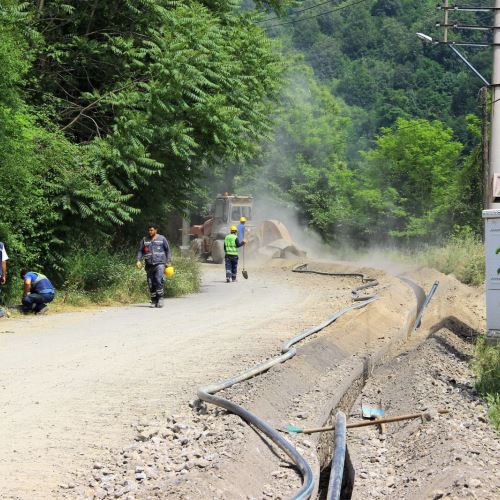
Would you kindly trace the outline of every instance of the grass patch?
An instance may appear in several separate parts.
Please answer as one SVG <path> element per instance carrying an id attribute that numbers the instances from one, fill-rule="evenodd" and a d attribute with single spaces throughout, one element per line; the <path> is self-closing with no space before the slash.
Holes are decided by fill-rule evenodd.
<path id="1" fill-rule="evenodd" d="M 453 274 L 462 282 L 469 285 L 478 286 L 484 284 L 485 270 L 485 261 L 484 246 L 479 237 L 474 234 L 469 228 L 464 228 L 457 233 L 451 236 L 447 242 L 442 246 L 438 247 L 432 247 L 416 252 L 416 259 L 419 263 L 429 267 L 434 268 L 446 274 Z"/>
<path id="2" fill-rule="evenodd" d="M 488 345 L 482 337 L 476 344 L 474 361 L 473 362 L 473 368 L 476 375 L 476 387 L 486 399 L 489 407 L 489 416 L 495 428 L 500 431 L 500 346 L 494 346 Z"/>
<path id="3" fill-rule="evenodd" d="M 93 305 L 106 306 L 120 304 L 128 304 L 149 301 L 149 294 L 146 281 L 145 271 L 135 269 L 135 257 L 125 254 L 117 254 L 111 255 L 105 251 L 94 253 L 82 250 L 77 252 L 67 259 L 65 279 L 54 301 L 55 310 L 64 306 L 81 307 L 88 307 Z M 201 280 L 201 271 L 199 263 L 195 259 L 181 257 L 174 251 L 174 266 L 176 271 L 172 279 L 165 279 L 165 291 L 167 297 L 175 297 L 192 293 L 199 291 Z"/>
<path id="4" fill-rule="evenodd" d="M 175 269 L 175 273 L 171 279 L 165 279 L 165 293 L 167 297 L 176 297 L 198 292 L 200 290 L 201 282 L 201 267 L 198 260 L 190 257 L 181 257 L 174 251 L 173 264 Z"/>

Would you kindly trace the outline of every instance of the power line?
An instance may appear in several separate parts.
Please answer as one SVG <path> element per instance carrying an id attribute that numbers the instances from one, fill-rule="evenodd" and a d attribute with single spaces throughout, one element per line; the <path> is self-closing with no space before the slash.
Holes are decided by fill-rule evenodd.
<path id="1" fill-rule="evenodd" d="M 281 17 L 276 16 L 257 21 L 255 22 L 260 23 L 283 19 L 283 18 L 295 15 L 321 6 L 332 2 L 332 0 L 327 0 L 325 1 L 320 3 L 301 10 L 295 11 L 292 12 Z"/>
<path id="2" fill-rule="evenodd" d="M 341 40 L 337 40 L 332 43 L 328 43 L 321 45 L 313 45 L 309 47 L 306 49 L 298 49 L 302 52 L 305 52 L 311 50 L 315 51 L 327 48 L 333 47 L 337 47 L 341 44 Z M 435 19 L 435 14 L 430 16 L 419 21 L 419 22 L 424 23 L 432 19 Z M 306 56 L 310 56 L 312 54 L 306 54 Z M 418 29 L 420 28 L 415 28 Z"/>
<path id="3" fill-rule="evenodd" d="M 368 0 L 358 0 L 347 4 L 343 5 L 331 10 L 323 12 L 319 14 L 311 16 L 290 21 L 266 26 L 268 28 L 276 27 L 285 25 L 294 24 L 307 20 L 317 18 L 324 15 L 342 10 L 359 4 Z"/>

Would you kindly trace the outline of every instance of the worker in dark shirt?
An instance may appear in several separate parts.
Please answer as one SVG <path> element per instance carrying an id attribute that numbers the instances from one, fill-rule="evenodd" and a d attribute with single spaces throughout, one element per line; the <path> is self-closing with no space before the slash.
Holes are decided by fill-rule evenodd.
<path id="1" fill-rule="evenodd" d="M 33 312 L 36 314 L 46 314 L 48 311 L 48 306 L 45 304 L 52 302 L 55 296 L 55 289 L 51 282 L 44 274 L 24 269 L 20 274 L 24 282 L 23 296 L 22 301 L 22 310 L 26 313 Z"/>
<path id="2" fill-rule="evenodd" d="M 141 240 L 136 260 L 136 267 L 141 268 L 142 264 L 141 262 L 144 258 L 148 284 L 151 300 L 151 307 L 156 307 L 161 308 L 164 304 L 164 275 L 165 267 L 171 265 L 171 252 L 169 244 L 166 238 L 158 233 L 158 227 L 155 223 L 148 226 L 148 236 Z"/>
<path id="3" fill-rule="evenodd" d="M 238 256 L 238 248 L 244 245 L 246 243 L 245 239 L 240 241 L 237 235 L 238 229 L 236 226 L 231 226 L 230 230 L 231 232 L 225 237 L 224 244 L 225 258 L 226 280 L 227 283 L 236 281 L 237 274 Z"/>

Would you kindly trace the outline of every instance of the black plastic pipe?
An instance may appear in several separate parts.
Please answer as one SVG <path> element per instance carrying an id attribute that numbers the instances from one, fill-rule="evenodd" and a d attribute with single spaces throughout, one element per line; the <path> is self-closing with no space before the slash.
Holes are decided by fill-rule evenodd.
<path id="1" fill-rule="evenodd" d="M 343 480 L 347 441 L 346 415 L 339 410 L 336 415 L 335 432 L 335 446 L 334 453 L 331 465 L 331 469 L 327 496 L 327 500 L 339 500 L 341 493 Z"/>
<path id="2" fill-rule="evenodd" d="M 273 366 L 284 362 L 293 357 L 298 351 L 291 346 L 320 331 L 348 312 L 357 309 L 362 308 L 379 298 L 375 296 L 358 298 L 358 302 L 339 311 L 320 324 L 305 330 L 283 344 L 281 354 L 246 371 L 223 381 L 205 387 L 199 388 L 197 393 L 200 400 L 219 406 L 239 416 L 248 423 L 256 427 L 261 431 L 288 455 L 298 468 L 303 478 L 303 482 L 301 487 L 292 498 L 296 500 L 309 500 L 315 485 L 313 473 L 309 464 L 289 441 L 284 438 L 281 434 L 259 417 L 241 406 L 227 399 L 215 395 L 215 394 L 240 382 L 247 380 L 268 370 Z M 332 276 L 358 276 L 367 281 L 366 285 L 375 287 L 378 282 L 358 273 L 327 273 L 318 271 L 296 270 L 305 266 L 297 266 L 292 271 L 297 272 L 305 272 L 321 274 Z"/>

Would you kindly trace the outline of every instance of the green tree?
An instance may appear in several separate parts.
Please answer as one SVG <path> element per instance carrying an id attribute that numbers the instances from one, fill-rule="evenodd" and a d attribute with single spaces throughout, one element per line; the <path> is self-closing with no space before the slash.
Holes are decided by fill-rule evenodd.
<path id="1" fill-rule="evenodd" d="M 254 21 L 255 11 L 242 12 L 232 0 L 181 3 L 164 0 L 95 1 L 63 0 L 30 3 L 8 0 L 0 6 L 0 166 L 0 229 L 18 261 L 64 271 L 66 254 L 98 238 L 102 247 L 108 246 L 119 231 L 118 226 L 133 222 L 139 215 L 160 218 L 167 208 L 184 206 L 213 163 L 225 165 L 225 161 L 249 156 L 270 130 L 269 105 L 279 88 L 282 65 L 274 46 Z M 261 2 L 267 8 L 279 8 L 276 2 Z"/>
<path id="2" fill-rule="evenodd" d="M 381 206 L 392 206 L 392 225 L 384 223 L 379 228 L 381 238 L 388 236 L 410 238 L 440 239 L 443 235 L 447 235 L 454 222 L 456 202 L 458 193 L 458 180 L 460 157 L 463 145 L 453 139 L 452 131 L 437 121 L 430 122 L 422 119 L 410 120 L 398 119 L 394 128 L 385 128 L 377 139 L 375 148 L 363 154 L 366 165 L 362 172 L 367 189 L 375 189 L 382 193 Z"/>
<path id="3" fill-rule="evenodd" d="M 263 151 L 257 162 L 250 166 L 246 165 L 241 175 L 236 177 L 236 187 L 256 193 L 260 197 L 276 199 L 297 208 L 304 223 L 319 231 L 325 239 L 331 240 L 342 231 L 350 216 L 350 197 L 353 176 L 344 159 L 347 139 L 351 122 L 345 114 L 344 104 L 332 96 L 328 88 L 315 82 L 310 70 L 304 66 L 296 66 L 290 72 L 276 112 L 274 135 L 275 140 L 271 143 L 264 145 Z"/>

